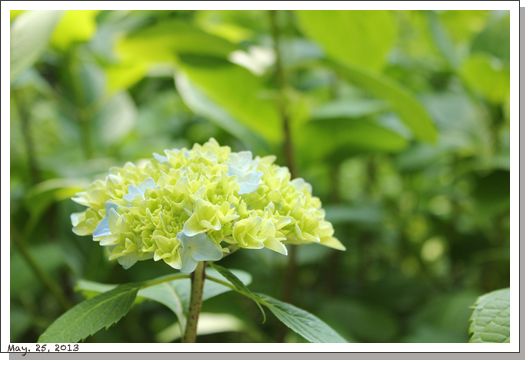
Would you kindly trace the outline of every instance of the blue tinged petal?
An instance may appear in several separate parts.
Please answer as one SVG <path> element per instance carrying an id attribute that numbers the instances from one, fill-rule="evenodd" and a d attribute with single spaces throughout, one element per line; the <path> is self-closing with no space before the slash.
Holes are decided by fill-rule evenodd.
<path id="1" fill-rule="evenodd" d="M 132 202 L 137 195 L 143 196 L 141 197 L 145 199 L 145 190 L 148 188 L 154 189 L 156 186 L 154 179 L 150 178 L 148 178 L 141 183 L 137 186 L 135 186 L 131 184 L 129 184 L 128 189 L 129 189 L 128 194 L 123 195 L 123 199 L 128 200 L 126 201 Z"/>
<path id="2" fill-rule="evenodd" d="M 258 185 L 249 183 L 239 183 L 239 190 L 238 194 L 247 194 L 257 190 L 259 187 L 259 183 Z"/>
<path id="3" fill-rule="evenodd" d="M 182 249 L 179 249 L 179 252 L 181 260 L 182 265 L 181 270 L 182 273 L 186 273 L 187 274 L 193 272 L 196 268 L 199 262 L 195 260 L 191 257 L 191 253 L 187 251 L 188 250 L 184 251 Z"/>
<path id="4" fill-rule="evenodd" d="M 105 204 L 105 216 L 98 224 L 96 228 L 93 233 L 93 237 L 96 238 L 110 235 L 109 220 L 109 216 L 112 212 L 117 213 L 116 210 L 117 212 L 118 205 L 113 203 L 109 201 L 108 200 Z"/>
<path id="5" fill-rule="evenodd" d="M 189 254 L 190 257 L 198 261 L 209 261 L 207 260 L 217 261 L 222 258 L 223 254 L 220 248 L 204 233 L 198 234 L 194 236 L 190 237 L 183 232 L 178 232 L 177 237 L 181 243 L 185 254 Z"/>
<path id="6" fill-rule="evenodd" d="M 99 223 L 93 233 L 93 237 L 96 238 L 110 235 L 109 221 L 109 217 L 104 217 Z"/>
<path id="7" fill-rule="evenodd" d="M 124 256 L 119 257 L 118 260 L 119 264 L 122 265 L 124 269 L 128 269 L 134 265 L 138 260 L 138 256 L 134 253 L 132 254 L 128 254 Z"/>
<path id="8" fill-rule="evenodd" d="M 169 163 L 169 161 L 167 157 L 160 155 L 157 153 L 152 153 L 155 159 L 156 159 L 161 163 Z"/>
<path id="9" fill-rule="evenodd" d="M 154 179 L 150 178 L 148 178 L 138 185 L 138 189 L 141 191 L 141 195 L 144 196 L 145 192 L 146 189 L 149 188 L 154 189 L 156 186 Z"/>
<path id="10" fill-rule="evenodd" d="M 108 216 L 110 212 L 110 209 L 113 209 L 117 211 L 118 205 L 109 201 L 108 200 L 105 204 L 105 217 L 109 217 Z"/>

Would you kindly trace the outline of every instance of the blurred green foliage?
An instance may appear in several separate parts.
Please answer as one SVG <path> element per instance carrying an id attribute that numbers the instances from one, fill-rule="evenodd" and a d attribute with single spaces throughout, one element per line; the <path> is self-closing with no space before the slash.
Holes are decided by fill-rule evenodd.
<path id="1" fill-rule="evenodd" d="M 109 284 L 141 281 L 173 272 L 169 266 L 148 260 L 127 271 L 108 259 L 104 250 L 89 238 L 72 234 L 69 215 L 82 209 L 68 198 L 110 167 L 145 158 L 164 149 L 187 147 L 213 138 L 236 151 L 249 149 L 256 155 L 276 154 L 281 165 L 286 165 L 282 113 L 287 116 L 293 140 L 296 172 L 313 186 L 347 251 L 341 252 L 312 245 L 298 247 L 293 303 L 320 317 L 350 342 L 468 342 L 470 307 L 480 294 L 509 286 L 509 13 L 498 11 L 281 11 L 272 19 L 268 11 L 11 11 L 11 324 L 11 342 L 33 342 L 69 306 L 84 300 L 82 294 L 73 288 L 80 279 Z M 259 310 L 253 302 L 230 291 L 204 302 L 203 311 L 210 314 L 200 328 L 199 342 L 277 342 L 280 323 L 272 316 L 262 325 Z M 137 305 L 111 330 L 97 332 L 88 342 L 140 342 L 175 341 L 176 316 L 167 308 L 149 300 Z M 225 267 L 245 270 L 252 275 L 251 289 L 281 298 L 288 258 L 267 250 L 249 254 L 242 250 L 222 261 Z M 276 22 L 284 83 L 280 89 L 271 20 Z M 305 341 L 292 332 L 284 340 L 291 342 Z"/>

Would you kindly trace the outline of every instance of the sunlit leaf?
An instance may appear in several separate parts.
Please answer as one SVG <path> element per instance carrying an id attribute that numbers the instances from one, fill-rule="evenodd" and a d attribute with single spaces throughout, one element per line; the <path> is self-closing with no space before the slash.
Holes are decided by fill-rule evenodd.
<path id="1" fill-rule="evenodd" d="M 350 66 L 360 66 L 378 71 L 384 66 L 387 54 L 393 46 L 397 36 L 397 30 L 396 23 L 391 13 L 386 10 L 317 10 L 298 10 L 297 14 L 303 30 L 311 38 L 320 43 L 326 51 L 328 57 Z"/>
<path id="2" fill-rule="evenodd" d="M 142 63 L 126 62 L 108 66 L 104 69 L 107 77 L 107 91 L 111 93 L 129 88 L 144 77 L 148 70 L 148 63 Z"/>
<path id="3" fill-rule="evenodd" d="M 243 142 L 247 143 L 250 148 L 255 148 L 266 152 L 267 144 L 260 136 L 251 131 L 250 126 L 244 124 L 244 122 L 238 122 L 227 112 L 221 107 L 214 103 L 203 94 L 199 90 L 189 79 L 184 73 L 176 73 L 175 78 L 176 86 L 184 102 L 195 114 L 206 118 L 218 125 L 236 137 Z"/>
<path id="4" fill-rule="evenodd" d="M 509 96 L 510 90 L 510 70 L 496 59 L 484 54 L 472 54 L 464 63 L 462 67 L 461 74 L 464 81 L 493 103 L 502 103 Z"/>
<path id="5" fill-rule="evenodd" d="M 91 39 L 97 28 L 97 24 L 95 19 L 100 10 L 68 10 L 58 23 L 52 35 L 51 41 L 52 45 L 64 51 L 74 42 L 85 42 Z"/>
<path id="6" fill-rule="evenodd" d="M 471 323 L 468 333 L 473 334 L 470 340 L 471 343 L 484 343 L 488 342 L 499 343 L 510 343 L 510 288 L 497 290 L 479 297 L 473 306 L 471 307 L 474 311 L 470 319 Z"/>
<path id="7" fill-rule="evenodd" d="M 27 10 L 10 10 L 10 21 L 12 21 L 22 13 L 26 11 Z"/>
<path id="8" fill-rule="evenodd" d="M 116 51 L 119 57 L 125 61 L 144 62 L 176 62 L 177 53 L 190 53 L 202 55 L 210 55 L 220 57 L 225 57 L 231 52 L 237 50 L 237 46 L 222 38 L 205 32 L 189 23 L 173 20 L 164 20 L 129 35 L 119 41 L 116 46 Z"/>
<path id="9" fill-rule="evenodd" d="M 47 10 L 34 10 L 25 12 L 16 18 L 11 24 L 10 41 L 10 78 L 12 82 L 20 73 L 34 64 L 45 51 L 53 31 L 57 23 L 63 14 L 63 11 Z"/>
<path id="10" fill-rule="evenodd" d="M 264 87 L 259 78 L 245 68 L 222 59 L 201 57 L 196 55 L 180 55 L 181 60 L 180 67 L 181 71 L 185 73 L 189 79 L 203 91 L 206 97 L 227 111 L 237 120 L 253 131 L 261 135 L 270 143 L 277 143 L 282 139 L 280 120 L 278 110 L 272 100 L 265 95 Z"/>

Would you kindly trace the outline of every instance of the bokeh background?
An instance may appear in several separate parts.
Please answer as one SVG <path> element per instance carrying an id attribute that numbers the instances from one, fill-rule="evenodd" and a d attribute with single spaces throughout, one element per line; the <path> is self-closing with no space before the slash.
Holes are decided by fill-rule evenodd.
<path id="1" fill-rule="evenodd" d="M 225 267 L 246 270 L 254 277 L 249 289 L 281 299 L 286 299 L 321 318 L 350 342 L 468 342 L 470 307 L 479 295 L 509 285 L 509 11 L 94 11 L 11 11 L 11 118 L 10 123 L 11 263 L 11 342 L 36 342 L 40 333 L 69 307 L 85 299 L 74 287 L 79 279 L 115 284 L 139 281 L 174 272 L 163 262 L 144 261 L 127 270 L 109 260 L 103 248 L 89 238 L 73 235 L 69 215 L 84 209 L 69 198 L 111 167 L 151 157 L 151 153 L 205 142 L 211 137 L 235 150 L 250 150 L 256 155 L 274 155 L 312 185 L 346 250 L 342 252 L 317 245 L 299 246 L 293 260 L 268 250 L 240 251 L 220 262 Z M 231 291 L 203 303 L 204 324 L 198 342 L 305 342 L 270 315 L 264 325 L 254 302 Z M 88 338 L 87 342 L 173 342 L 178 336 L 173 312 L 157 303 L 146 301 L 138 304 L 117 324 Z M 285 147 L 287 124 L 291 144 Z"/>

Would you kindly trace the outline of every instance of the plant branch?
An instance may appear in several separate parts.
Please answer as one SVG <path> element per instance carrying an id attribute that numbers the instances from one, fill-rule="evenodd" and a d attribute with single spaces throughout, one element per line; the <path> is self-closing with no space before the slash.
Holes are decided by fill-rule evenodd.
<path id="1" fill-rule="evenodd" d="M 153 280 L 148 283 L 140 288 L 140 290 L 154 286 L 160 284 L 175 280 L 185 279 L 190 277 L 192 275 L 188 274 L 183 274 L 181 275 L 173 275 Z"/>
<path id="2" fill-rule="evenodd" d="M 196 270 L 191 275 L 191 293 L 186 327 L 182 342 L 187 343 L 194 343 L 197 335 L 197 328 L 199 316 L 202 304 L 202 300 L 205 277 L 205 268 L 206 262 L 199 261 Z"/>

